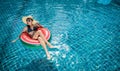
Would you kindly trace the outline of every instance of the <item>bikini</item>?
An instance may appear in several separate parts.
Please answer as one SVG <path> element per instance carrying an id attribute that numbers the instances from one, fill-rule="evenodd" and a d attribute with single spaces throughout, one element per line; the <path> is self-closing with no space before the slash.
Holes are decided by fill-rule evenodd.
<path id="1" fill-rule="evenodd" d="M 33 27 L 33 28 L 32 30 L 28 24 L 27 26 L 28 30 L 26 31 L 29 33 L 33 31 L 37 31 L 38 27 Z M 29 36 L 33 37 L 34 33 L 31 35 Z"/>

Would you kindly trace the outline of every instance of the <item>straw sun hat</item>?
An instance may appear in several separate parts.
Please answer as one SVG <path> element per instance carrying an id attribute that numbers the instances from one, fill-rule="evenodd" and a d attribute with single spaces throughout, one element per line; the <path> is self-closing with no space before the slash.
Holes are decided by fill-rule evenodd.
<path id="1" fill-rule="evenodd" d="M 33 24 L 35 24 L 39 22 L 35 20 L 34 20 L 32 16 L 31 15 L 27 16 L 24 16 L 22 19 L 22 20 L 26 25 L 27 23 L 26 19 L 29 18 L 33 19 L 32 25 Z"/>

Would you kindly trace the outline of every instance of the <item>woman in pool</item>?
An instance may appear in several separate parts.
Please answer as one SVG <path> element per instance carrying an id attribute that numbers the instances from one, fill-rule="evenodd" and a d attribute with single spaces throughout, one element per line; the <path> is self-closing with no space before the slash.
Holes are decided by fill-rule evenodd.
<path id="1" fill-rule="evenodd" d="M 43 28 L 42 27 L 39 23 L 38 25 L 38 22 L 34 20 L 32 16 L 26 16 L 22 18 L 22 21 L 26 24 L 27 24 L 26 28 L 25 26 L 22 32 L 27 32 L 33 40 L 34 39 L 35 39 L 39 41 L 44 49 L 46 53 L 48 59 L 50 59 L 50 55 L 46 47 L 46 43 L 51 49 L 53 47 L 45 38 L 41 31 L 36 29 L 39 27 Z M 15 40 L 16 41 L 11 41 L 13 42 L 17 41 Z"/>

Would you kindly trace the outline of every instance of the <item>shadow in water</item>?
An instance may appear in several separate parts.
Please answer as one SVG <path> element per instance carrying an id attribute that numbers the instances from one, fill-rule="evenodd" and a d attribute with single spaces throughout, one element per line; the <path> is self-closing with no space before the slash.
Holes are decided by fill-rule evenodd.
<path id="1" fill-rule="evenodd" d="M 116 5 L 120 6 L 120 0 L 113 0 L 113 3 L 118 4 Z"/>
<path id="2" fill-rule="evenodd" d="M 45 58 L 44 59 L 40 59 L 34 60 L 30 63 L 24 67 L 17 70 L 18 71 L 58 71 L 55 65 L 51 62 Z"/>

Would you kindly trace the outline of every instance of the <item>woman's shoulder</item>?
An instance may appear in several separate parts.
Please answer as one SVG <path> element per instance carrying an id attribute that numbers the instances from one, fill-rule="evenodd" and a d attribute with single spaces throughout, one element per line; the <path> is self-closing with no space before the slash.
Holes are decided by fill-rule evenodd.
<path id="1" fill-rule="evenodd" d="M 28 25 L 23 28 L 25 29 L 29 28 L 28 27 Z"/>

